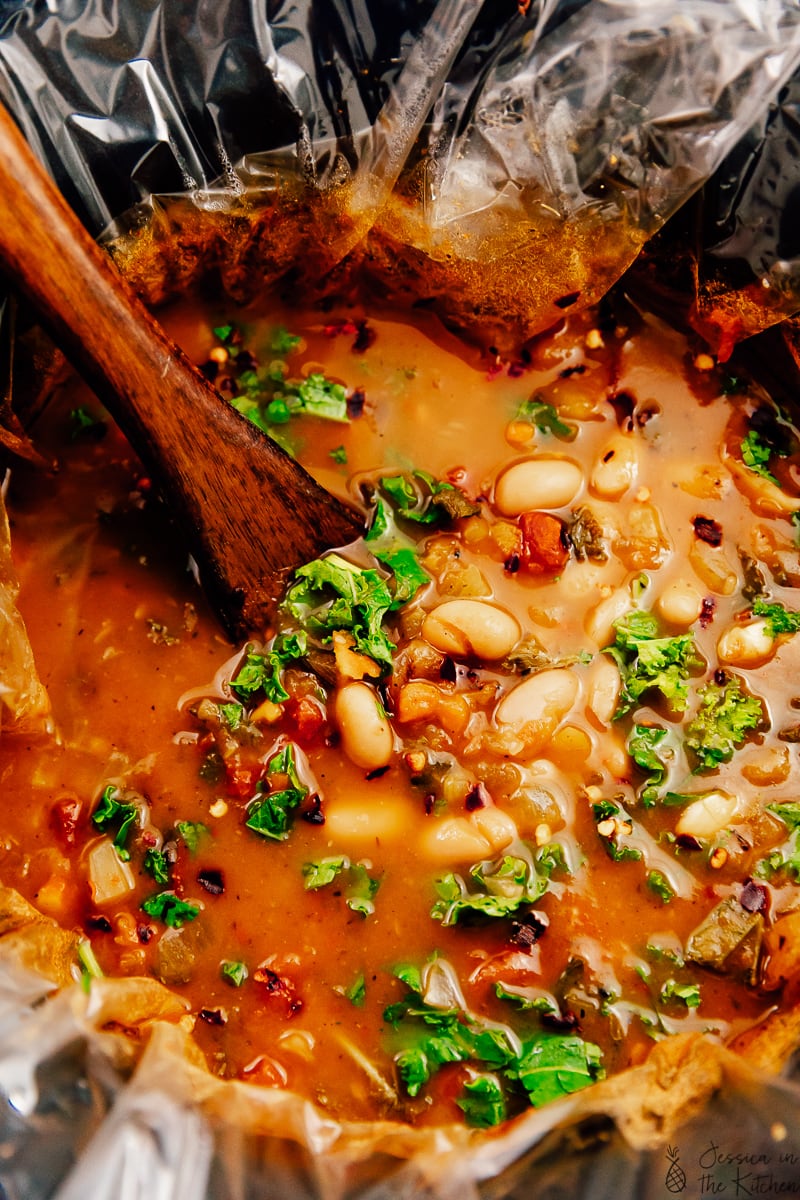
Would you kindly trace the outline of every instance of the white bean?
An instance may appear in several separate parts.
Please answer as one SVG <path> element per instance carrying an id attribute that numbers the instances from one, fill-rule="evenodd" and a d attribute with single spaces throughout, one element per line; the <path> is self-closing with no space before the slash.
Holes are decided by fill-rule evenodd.
<path id="1" fill-rule="evenodd" d="M 605 598 L 599 602 L 595 608 L 588 612 L 584 622 L 584 628 L 587 635 L 593 639 L 598 647 L 608 646 L 614 640 L 614 622 L 620 618 L 631 609 L 632 604 L 630 590 L 626 588 L 618 588 Z"/>
<path id="2" fill-rule="evenodd" d="M 680 578 L 669 583 L 659 597 L 656 604 L 659 615 L 670 624 L 687 627 L 699 617 L 702 610 L 703 597 L 696 587 L 688 580 Z"/>
<path id="3" fill-rule="evenodd" d="M 498 724 L 522 727 L 527 724 L 551 720 L 560 721 L 572 707 L 577 696 L 579 684 L 577 676 L 565 668 L 552 668 L 531 675 L 505 695 L 496 707 L 495 718 Z"/>
<path id="4" fill-rule="evenodd" d="M 495 504 L 499 511 L 506 516 L 517 516 L 527 511 L 560 508 L 570 503 L 577 495 L 583 484 L 583 473 L 576 463 L 568 459 L 537 457 L 518 462 L 507 469 L 498 478 L 495 489 Z"/>
<path id="5" fill-rule="evenodd" d="M 426 616 L 421 633 L 434 647 L 444 653 L 459 656 L 472 655 L 480 659 L 498 660 L 505 657 L 520 638 L 521 630 L 518 622 L 512 615 L 495 605 L 481 600 L 462 599 L 444 602 Z"/>
<path id="6" fill-rule="evenodd" d="M 338 691 L 335 703 L 335 714 L 341 735 L 344 752 L 354 764 L 367 770 L 373 770 L 388 764 L 393 753 L 394 739 L 392 730 L 376 692 L 367 683 L 356 681 L 347 684 Z"/>
<path id="7" fill-rule="evenodd" d="M 488 840 L 474 824 L 467 817 L 450 817 L 424 825 L 421 844 L 422 853 L 430 859 L 440 863 L 475 863 L 490 856 L 490 848 Z"/>
<path id="8" fill-rule="evenodd" d="M 597 657 L 592 665 L 587 692 L 587 710 L 596 720 L 601 728 L 608 726 L 616 712 L 621 685 L 620 673 L 616 663 L 608 655 L 602 654 Z"/>
<path id="9" fill-rule="evenodd" d="M 333 799 L 325 806 L 325 831 L 327 836 L 336 847 L 360 853 L 374 847 L 377 842 L 383 843 L 407 837 L 408 827 L 408 810 L 405 804 L 379 796 L 366 806 L 362 797 Z"/>
<path id="10" fill-rule="evenodd" d="M 767 620 L 757 619 L 746 624 L 729 626 L 721 635 L 717 644 L 717 652 L 720 663 L 745 667 L 752 667 L 763 664 L 773 656 L 777 647 L 777 643 L 768 630 Z"/>
<path id="11" fill-rule="evenodd" d="M 599 496 L 609 499 L 618 499 L 635 483 L 638 472 L 638 445 L 629 437 L 618 435 L 606 444 L 594 466 L 590 480 L 590 488 Z"/>
<path id="12" fill-rule="evenodd" d="M 711 791 L 693 802 L 683 811 L 676 825 L 676 832 L 680 835 L 688 835 L 703 839 L 711 838 L 728 825 L 737 813 L 738 805 L 737 797 L 721 791 Z"/>
<path id="13" fill-rule="evenodd" d="M 518 832 L 514 821 L 507 813 L 495 806 L 489 805 L 472 813 L 470 819 L 481 835 L 485 837 L 492 853 L 497 854 L 508 847 L 517 836 Z"/>

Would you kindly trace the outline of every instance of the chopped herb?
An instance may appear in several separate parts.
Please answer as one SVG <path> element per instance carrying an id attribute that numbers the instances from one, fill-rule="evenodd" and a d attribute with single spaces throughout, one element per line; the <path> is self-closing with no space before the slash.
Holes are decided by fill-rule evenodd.
<path id="1" fill-rule="evenodd" d="M 673 899 L 675 894 L 667 878 L 660 871 L 652 870 L 648 872 L 646 880 L 647 887 L 665 904 L 669 903 Z"/>
<path id="2" fill-rule="evenodd" d="M 592 810 L 598 833 L 609 856 L 615 862 L 640 860 L 643 856 L 639 850 L 620 841 L 620 837 L 629 836 L 633 829 L 633 822 L 615 803 L 605 800 L 592 804 Z"/>
<path id="3" fill-rule="evenodd" d="M 768 878 L 780 871 L 800 881 L 800 803 L 794 800 L 766 805 L 767 809 L 779 818 L 787 827 L 790 832 L 789 846 L 786 857 L 777 849 L 756 865 L 756 873 L 763 878 Z"/>
<path id="4" fill-rule="evenodd" d="M 284 668 L 290 663 L 304 656 L 307 650 L 307 639 L 305 633 L 301 632 L 279 634 L 274 638 L 271 649 L 264 655 L 248 649 L 244 663 L 231 681 L 231 687 L 241 699 L 249 701 L 262 692 L 272 703 L 280 704 L 290 698 L 282 684 L 281 679 Z"/>
<path id="5" fill-rule="evenodd" d="M 248 968 L 244 962 L 235 960 L 223 960 L 220 964 L 220 973 L 222 978 L 230 985 L 237 988 L 241 987 L 247 979 L 249 974 Z"/>
<path id="6" fill-rule="evenodd" d="M 268 792 L 260 799 L 255 799 L 248 808 L 245 825 L 258 834 L 273 840 L 282 841 L 287 839 L 292 826 L 294 814 L 309 794 L 309 790 L 299 779 L 294 753 L 294 746 L 286 742 L 277 753 L 270 758 L 266 768 L 267 780 L 258 784 L 260 791 L 269 787 L 269 776 L 278 775 L 287 779 L 289 786 Z"/>
<path id="7" fill-rule="evenodd" d="M 113 844 L 120 859 L 126 862 L 130 860 L 130 853 L 126 847 L 126 843 L 138 817 L 138 810 L 136 805 L 119 800 L 121 794 L 116 785 L 110 784 L 104 789 L 97 807 L 92 815 L 92 822 L 97 829 L 107 833 L 116 828 Z"/>
<path id="8" fill-rule="evenodd" d="M 553 997 L 549 994 L 537 989 L 527 988 L 514 988 L 498 981 L 495 985 L 495 994 L 500 999 L 511 1002 L 518 1006 L 521 1011 L 535 1011 L 541 1014 L 558 1015 L 560 1010 Z"/>
<path id="9" fill-rule="evenodd" d="M 398 516 L 414 523 L 428 526 L 439 525 L 459 518 L 476 515 L 480 512 L 480 506 L 469 501 L 462 491 L 446 481 L 441 481 L 421 469 L 405 474 L 382 476 L 378 482 L 379 488 L 390 501 Z"/>
<path id="10" fill-rule="evenodd" d="M 668 775 L 669 765 L 675 753 L 670 732 L 665 728 L 658 726 L 647 726 L 636 724 L 632 730 L 627 743 L 628 752 L 635 763 L 647 776 L 646 781 L 639 790 L 639 798 L 645 807 L 650 807 L 658 801 L 661 789 Z"/>
<path id="11" fill-rule="evenodd" d="M 752 606 L 753 615 L 765 618 L 768 632 L 773 639 L 785 634 L 794 634 L 800 630 L 800 611 L 788 610 L 780 603 L 770 603 L 760 598 L 755 600 Z"/>
<path id="12" fill-rule="evenodd" d="M 464 1113 L 467 1124 L 475 1128 L 490 1128 L 503 1122 L 506 1118 L 506 1105 L 501 1085 L 495 1074 L 479 1074 L 464 1084 L 462 1097 L 455 1101 Z"/>
<path id="13" fill-rule="evenodd" d="M 565 1036 L 553 1033 L 539 1033 L 523 1041 L 519 1050 L 503 1027 L 491 1026 L 457 1008 L 437 1008 L 422 1001 L 416 989 L 384 1011 L 384 1019 L 403 1035 L 404 1044 L 395 1057 L 399 1077 L 408 1094 L 415 1097 L 435 1073 L 448 1062 L 472 1063 L 488 1068 L 513 1090 L 522 1089 L 531 1105 L 538 1106 L 578 1090 L 602 1076 L 600 1048 L 574 1035 Z"/>
<path id="14" fill-rule="evenodd" d="M 234 333 L 234 326 L 230 324 L 214 327 L 212 331 L 215 337 L 224 344 L 228 342 Z"/>
<path id="15" fill-rule="evenodd" d="M 329 885 L 344 871 L 350 867 L 350 860 L 345 856 L 324 858 L 318 861 L 307 862 L 303 865 L 302 872 L 304 879 L 304 889 L 309 890 L 315 890 Z"/>
<path id="16" fill-rule="evenodd" d="M 329 452 L 329 457 L 338 464 L 344 465 L 348 462 L 348 458 L 346 449 L 344 445 L 340 445 Z"/>
<path id="17" fill-rule="evenodd" d="M 756 430 L 751 430 L 740 444 L 741 455 L 744 465 L 760 476 L 772 482 L 777 484 L 777 478 L 768 470 L 767 465 L 773 453 L 772 448 L 764 441 Z"/>
<path id="18" fill-rule="evenodd" d="M 479 863 L 471 869 L 470 875 L 477 887 L 470 891 L 461 876 L 451 873 L 437 880 L 436 887 L 439 898 L 431 909 L 431 916 L 446 926 L 454 925 L 465 914 L 478 914 L 490 918 L 505 918 L 516 912 L 521 905 L 535 903 L 547 891 L 548 880 L 546 875 L 538 876 L 535 867 L 524 859 L 505 855 L 498 863 Z"/>
<path id="19" fill-rule="evenodd" d="M 663 1004 L 672 1001 L 682 1002 L 687 1008 L 699 1008 L 701 1001 L 699 984 L 678 984 L 674 979 L 668 979 L 662 986 L 660 992 L 660 999 Z"/>
<path id="20" fill-rule="evenodd" d="M 178 821 L 175 826 L 176 830 L 189 851 L 190 855 L 195 855 L 203 839 L 211 836 L 210 831 L 206 825 L 201 822 L 183 821 Z"/>
<path id="21" fill-rule="evenodd" d="M 185 924 L 191 922 L 198 916 L 200 909 L 198 905 L 179 899 L 174 893 L 162 892 L 146 898 L 140 906 L 145 913 L 172 928 L 180 928 Z"/>
<path id="22" fill-rule="evenodd" d="M 700 707 L 687 728 L 686 744 L 697 759 L 696 772 L 712 770 L 731 759 L 735 750 L 742 744 L 749 732 L 758 728 L 763 719 L 762 703 L 758 698 L 745 694 L 737 676 L 727 676 L 722 683 L 711 681 L 699 690 Z"/>
<path id="23" fill-rule="evenodd" d="M 542 433 L 551 434 L 563 440 L 570 441 L 574 440 L 577 434 L 577 426 L 565 423 L 561 420 L 555 407 L 543 401 L 536 395 L 521 404 L 516 415 L 517 419 L 530 422 Z"/>
<path id="24" fill-rule="evenodd" d="M 284 326 L 280 326 L 275 329 L 271 340 L 270 347 L 273 352 L 283 355 L 287 355 L 293 352 L 300 343 L 301 339 L 298 335 L 292 335 Z"/>
<path id="25" fill-rule="evenodd" d="M 360 973 L 349 987 L 343 989 L 342 995 L 352 1003 L 356 1007 L 364 1007 L 366 996 L 366 986 L 364 973 Z"/>
<path id="26" fill-rule="evenodd" d="M 170 882 L 170 864 L 165 854 L 161 851 L 154 849 L 148 849 L 144 855 L 143 866 L 145 870 L 153 878 L 155 882 L 161 885 L 168 885 Z"/>
<path id="27" fill-rule="evenodd" d="M 658 690 L 674 711 L 684 711 L 688 703 L 688 680 L 691 671 L 701 669 L 704 664 L 697 651 L 693 636 L 686 634 L 670 637 L 662 637 L 657 619 L 652 613 L 636 609 L 615 622 L 616 637 L 614 645 L 605 650 L 616 662 L 620 671 L 622 686 L 615 718 L 619 717 L 638 705 L 644 693 Z"/>
<path id="28" fill-rule="evenodd" d="M 359 568 L 337 554 L 332 554 L 299 568 L 282 604 L 282 610 L 296 619 L 308 632 L 325 643 L 330 641 L 335 630 L 347 630 L 353 635 L 356 651 L 374 659 L 387 671 L 391 669 L 394 646 L 383 629 L 382 622 L 394 601 L 386 583 L 375 570 Z"/>
<path id="29" fill-rule="evenodd" d="M 225 724 L 231 732 L 235 732 L 243 723 L 244 715 L 244 708 L 241 704 L 234 702 L 228 702 L 219 704 L 219 710 L 220 716 Z"/>
<path id="30" fill-rule="evenodd" d="M 87 939 L 82 939 L 77 945 L 77 954 L 81 967 L 81 984 L 84 991 L 88 991 L 92 979 L 104 978 L 104 973 L 98 962 L 91 944 Z"/>

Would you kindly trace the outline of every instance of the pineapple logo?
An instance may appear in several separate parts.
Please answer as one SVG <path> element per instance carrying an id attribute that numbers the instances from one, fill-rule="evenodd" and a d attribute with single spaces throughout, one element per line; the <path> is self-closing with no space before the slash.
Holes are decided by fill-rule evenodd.
<path id="1" fill-rule="evenodd" d="M 665 1185 L 668 1191 L 673 1194 L 677 1194 L 681 1193 L 686 1189 L 687 1183 L 686 1175 L 679 1163 L 679 1152 L 677 1147 L 667 1146 L 667 1154 L 670 1164 L 665 1177 Z"/>

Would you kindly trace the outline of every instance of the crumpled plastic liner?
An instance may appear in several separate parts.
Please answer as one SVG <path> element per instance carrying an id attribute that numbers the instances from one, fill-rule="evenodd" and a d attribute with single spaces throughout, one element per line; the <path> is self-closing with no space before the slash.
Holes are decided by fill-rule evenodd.
<path id="1" fill-rule="evenodd" d="M 466 231 L 467 244 L 508 223 L 602 212 L 647 236 L 707 178 L 763 111 L 800 63 L 800 9 L 790 0 L 533 0 L 525 16 L 508 0 L 424 0 L 394 4 L 365 0 L 356 10 L 342 0 L 277 0 L 260 6 L 245 0 L 186 2 L 68 0 L 57 5 L 24 4 L 7 19 L 0 36 L 0 93 L 64 191 L 95 233 L 153 193 L 202 192 L 221 182 L 232 197 L 241 192 L 244 162 L 289 147 L 299 177 L 323 187 L 356 176 L 363 204 L 376 216 L 400 172 L 419 170 L 425 224 L 436 230 L 480 216 Z M 620 248 L 619 275 L 636 248 Z"/>
<path id="2" fill-rule="evenodd" d="M 176 1024 L 156 1021 L 135 1070 L 123 1035 L 102 1030 L 105 980 L 86 994 L 78 983 L 58 991 L 4 954 L 0 960 L 0 1191 L 3 1200 L 264 1200 L 559 1200 L 667 1200 L 667 1196 L 796 1194 L 800 1187 L 800 1087 L 789 1080 L 764 1079 L 735 1056 L 701 1039 L 670 1039 L 655 1050 L 646 1066 L 525 1116 L 500 1133 L 473 1136 L 460 1129 L 409 1132 L 388 1123 L 342 1127 L 290 1093 L 215 1079 L 193 1061 L 186 1033 Z M 675 1113 L 674 1089 L 681 1089 L 680 1112 Z M 649 1067 L 663 1049 L 657 1070 Z"/>

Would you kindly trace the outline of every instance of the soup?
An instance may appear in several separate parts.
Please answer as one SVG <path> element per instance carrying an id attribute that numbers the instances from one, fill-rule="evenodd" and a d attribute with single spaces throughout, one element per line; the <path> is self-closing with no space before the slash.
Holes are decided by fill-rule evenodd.
<path id="1" fill-rule="evenodd" d="M 6 737 L 0 744 L 5 811 L 0 877 L 41 911 L 81 935 L 75 975 L 154 976 L 182 998 L 211 1073 L 300 1092 L 334 1117 L 488 1126 L 643 1061 L 655 1040 L 692 1029 L 737 1045 L 795 991 L 798 857 L 797 670 L 797 432 L 755 383 L 733 376 L 674 332 L 620 300 L 567 322 L 514 362 L 467 351 L 425 313 L 381 313 L 350 303 L 221 312 L 193 303 L 167 311 L 165 324 L 228 399 L 296 454 L 326 487 L 364 506 L 367 537 L 297 572 L 271 628 L 242 648 L 229 645 L 204 604 L 153 484 L 91 396 L 72 384 L 34 432 L 59 471 L 14 475 L 8 501 L 23 613 L 59 730 L 58 739 Z"/>

